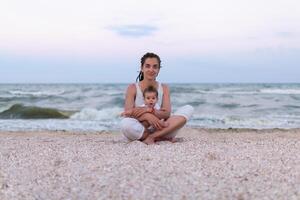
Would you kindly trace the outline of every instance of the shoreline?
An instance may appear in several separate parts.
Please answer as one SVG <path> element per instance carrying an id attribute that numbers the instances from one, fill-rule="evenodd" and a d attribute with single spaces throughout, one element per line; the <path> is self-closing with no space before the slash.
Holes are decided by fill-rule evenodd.
<path id="1" fill-rule="evenodd" d="M 158 142 L 154 145 L 146 145 L 139 141 L 128 142 L 124 140 L 118 132 L 79 133 L 59 131 L 23 132 L 0 132 L 0 199 L 133 199 L 296 199 L 300 198 L 300 147 L 300 129 L 287 130 L 283 129 L 258 130 L 248 129 L 198 129 L 186 127 L 177 136 L 183 140 L 177 143 L 163 142 Z"/>
<path id="2" fill-rule="evenodd" d="M 12 134 L 42 134 L 40 135 L 47 134 L 52 134 L 73 135 L 84 135 L 89 134 L 93 135 L 108 134 L 112 134 L 116 135 L 117 134 L 121 135 L 121 132 L 118 130 L 104 130 L 96 131 L 70 130 L 11 130 L 13 131 L 7 130 L 1 130 L 0 128 L 0 137 L 1 135 Z M 274 131 L 277 132 L 300 132 L 300 128 L 267 128 L 263 129 L 253 128 L 207 128 L 199 127 L 187 126 L 183 128 L 183 132 L 190 131 L 190 130 L 203 132 L 214 133 L 221 133 L 219 132 L 226 133 L 248 132 L 263 133 L 269 133 Z"/>

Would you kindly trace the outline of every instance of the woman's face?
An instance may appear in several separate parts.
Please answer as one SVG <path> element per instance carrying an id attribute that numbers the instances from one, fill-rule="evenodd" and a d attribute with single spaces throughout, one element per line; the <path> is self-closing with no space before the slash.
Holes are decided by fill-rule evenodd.
<path id="1" fill-rule="evenodd" d="M 160 68 L 159 63 L 157 59 L 158 58 L 147 58 L 144 63 L 144 64 L 141 69 L 144 75 L 144 78 L 150 80 L 155 80 L 159 72 Z"/>

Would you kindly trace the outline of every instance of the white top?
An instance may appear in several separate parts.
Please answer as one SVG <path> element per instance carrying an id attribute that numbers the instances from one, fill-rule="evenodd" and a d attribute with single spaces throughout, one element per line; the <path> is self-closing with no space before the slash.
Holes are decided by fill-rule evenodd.
<path id="1" fill-rule="evenodd" d="M 143 93 L 141 89 L 138 84 L 139 83 L 134 84 L 136 85 L 136 94 L 135 103 L 135 107 L 142 107 L 140 106 L 144 105 L 144 102 Z M 158 82 L 158 101 L 157 103 L 160 108 L 162 105 L 163 89 L 161 83 Z"/>

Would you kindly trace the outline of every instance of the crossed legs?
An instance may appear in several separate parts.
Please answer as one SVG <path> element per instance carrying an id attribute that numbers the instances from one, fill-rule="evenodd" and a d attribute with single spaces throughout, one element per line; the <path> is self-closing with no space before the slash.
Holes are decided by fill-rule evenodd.
<path id="1" fill-rule="evenodd" d="M 151 134 L 144 132 L 144 134 L 141 140 L 146 144 L 152 144 L 156 142 L 154 141 L 169 140 L 173 142 L 175 142 L 176 141 L 172 139 L 174 138 L 166 138 L 165 136 L 174 131 L 179 129 L 184 126 L 186 122 L 186 118 L 182 116 L 176 115 L 174 115 L 169 118 L 168 118 L 166 122 L 170 123 L 169 124 L 168 126 L 160 130 L 158 130 Z"/>

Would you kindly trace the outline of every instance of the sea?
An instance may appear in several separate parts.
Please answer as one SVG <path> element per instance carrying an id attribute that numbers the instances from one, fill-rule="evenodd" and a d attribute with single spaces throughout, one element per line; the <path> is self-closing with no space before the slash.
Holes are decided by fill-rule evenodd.
<path id="1" fill-rule="evenodd" d="M 41 131 L 45 130 L 56 131 L 70 131 L 87 132 L 110 131 L 119 131 L 121 118 L 120 114 L 123 110 L 125 92 L 127 88 L 128 84 L 0 84 L 0 131 Z M 280 128 L 285 129 L 300 128 L 300 83 L 286 84 L 280 83 L 240 84 L 236 83 L 232 84 L 226 83 L 214 83 L 205 84 L 201 83 L 181 84 L 170 84 L 172 112 L 181 106 L 189 104 L 196 109 L 191 119 L 186 125 L 190 127 L 226 129 L 235 128 L 266 129 Z"/>

